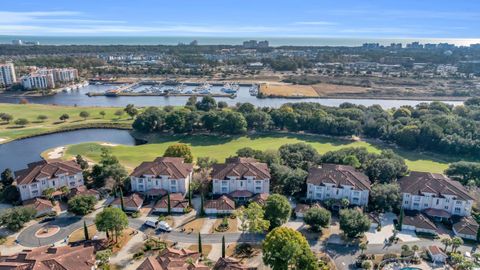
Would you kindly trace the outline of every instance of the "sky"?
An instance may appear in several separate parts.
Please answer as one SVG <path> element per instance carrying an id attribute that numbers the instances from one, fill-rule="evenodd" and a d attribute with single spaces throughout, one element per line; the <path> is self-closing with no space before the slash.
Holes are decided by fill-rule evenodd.
<path id="1" fill-rule="evenodd" d="M 480 1 L 476 0 L 295 0 L 159 0 L 41 0 L 1 0 L 0 11 L 0 35 L 63 36 L 198 36 L 231 37 L 256 36 L 267 37 L 305 37 L 398 38 L 480 38 Z"/>

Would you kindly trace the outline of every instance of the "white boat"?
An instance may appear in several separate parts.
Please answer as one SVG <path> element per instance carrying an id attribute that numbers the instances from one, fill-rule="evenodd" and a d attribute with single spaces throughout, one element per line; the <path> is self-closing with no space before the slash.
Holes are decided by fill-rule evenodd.
<path id="1" fill-rule="evenodd" d="M 236 94 L 239 89 L 239 86 L 235 84 L 226 83 L 221 89 L 222 92 L 230 94 Z"/>
<path id="2" fill-rule="evenodd" d="M 207 94 L 205 95 L 210 94 L 211 94 L 211 91 L 208 89 L 203 89 L 205 90 L 200 90 L 199 93 L 202 94 Z"/>

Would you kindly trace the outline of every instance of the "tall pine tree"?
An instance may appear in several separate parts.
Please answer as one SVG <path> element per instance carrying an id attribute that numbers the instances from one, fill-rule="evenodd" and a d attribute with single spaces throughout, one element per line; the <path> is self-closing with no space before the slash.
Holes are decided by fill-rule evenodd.
<path id="1" fill-rule="evenodd" d="M 123 211 L 125 211 L 124 203 L 124 199 L 122 190 L 120 189 L 119 188 L 120 193 L 120 197 L 121 209 Z"/>
<path id="2" fill-rule="evenodd" d="M 405 209 L 401 208 L 398 222 L 398 230 L 401 231 L 402 229 L 403 222 L 404 218 L 404 210 Z"/>
<path id="3" fill-rule="evenodd" d="M 84 236 L 85 240 L 90 240 L 88 229 L 87 224 L 86 226 L 86 222 L 84 219 L 84 225 L 83 223 L 84 227 Z"/>
<path id="4" fill-rule="evenodd" d="M 201 197 L 201 201 L 200 212 L 200 216 L 205 216 L 204 203 L 204 198 L 202 193 Z"/>
<path id="5" fill-rule="evenodd" d="M 188 194 L 188 199 L 189 207 L 192 207 L 192 200 L 191 185 L 189 181 Z"/>
<path id="6" fill-rule="evenodd" d="M 203 253 L 202 242 L 201 235 L 202 234 L 198 233 L 198 252 L 202 254 Z"/>
<path id="7" fill-rule="evenodd" d="M 222 258 L 225 258 L 226 249 L 225 244 L 225 238 L 226 237 L 222 236 Z"/>
<path id="8" fill-rule="evenodd" d="M 170 193 L 168 193 L 167 196 L 167 208 L 168 206 L 167 210 L 169 215 L 171 214 L 171 204 Z"/>

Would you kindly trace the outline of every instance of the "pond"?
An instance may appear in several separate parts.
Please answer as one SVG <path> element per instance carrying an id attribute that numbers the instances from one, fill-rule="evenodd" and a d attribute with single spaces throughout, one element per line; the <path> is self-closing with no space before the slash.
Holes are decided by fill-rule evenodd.
<path id="1" fill-rule="evenodd" d="M 71 131 L 51 134 L 13 141 L 4 144 L 0 144 L 0 172 L 7 168 L 14 170 L 26 168 L 27 164 L 33 162 L 38 161 L 42 158 L 40 156 L 42 152 L 48 149 L 66 145 L 97 141 L 115 144 L 134 145 L 136 144 L 136 140 L 131 136 L 129 130 L 105 129 L 82 129 L 84 130 Z"/>

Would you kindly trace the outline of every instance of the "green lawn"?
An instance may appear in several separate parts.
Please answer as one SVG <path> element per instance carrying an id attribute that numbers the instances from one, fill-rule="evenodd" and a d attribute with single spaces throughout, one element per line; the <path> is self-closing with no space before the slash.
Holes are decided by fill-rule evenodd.
<path id="1" fill-rule="evenodd" d="M 278 149 L 281 145 L 289 143 L 305 142 L 311 145 L 321 154 L 333 150 L 337 150 L 346 147 L 366 147 L 369 151 L 377 153 L 381 151 L 380 147 L 364 142 L 355 142 L 309 135 L 272 134 L 274 135 L 242 136 L 208 136 L 204 135 L 188 136 L 165 136 L 157 137 L 152 140 L 148 144 L 136 146 L 127 146 L 123 145 L 115 146 L 103 146 L 98 143 L 86 143 L 68 146 L 66 153 L 68 158 L 80 154 L 91 160 L 95 161 L 99 160 L 101 148 L 106 147 L 110 149 L 128 169 L 132 170 L 136 166 L 143 161 L 147 161 L 152 160 L 156 157 L 161 156 L 169 145 L 175 143 L 185 143 L 191 146 L 194 157 L 206 156 L 214 158 L 221 162 L 227 157 L 234 155 L 237 150 L 244 147 L 250 147 L 261 150 L 272 149 Z M 402 151 L 394 150 L 400 155 L 404 157 L 410 169 L 415 170 L 442 173 L 448 166 L 448 162 L 444 160 L 434 158 L 431 156 L 415 152 Z"/>
<path id="2" fill-rule="evenodd" d="M 7 113 L 15 117 L 10 123 L 0 122 L 0 143 L 25 137 L 67 129 L 72 129 L 84 126 L 93 125 L 100 126 L 104 124 L 111 126 L 129 126 L 131 122 L 130 117 L 125 114 L 120 117 L 113 115 L 116 111 L 123 108 L 78 107 L 68 106 L 42 105 L 40 104 L 2 104 L 0 106 L 0 113 Z M 26 118 L 30 123 L 23 127 L 15 126 L 14 121 L 19 118 Z M 87 111 L 91 115 L 85 120 L 78 115 L 82 111 Z M 58 119 L 64 113 L 68 114 L 70 118 L 64 122 Z M 37 120 L 38 115 L 44 115 L 49 118 L 44 121 Z M 104 111 L 106 114 L 104 118 L 100 115 L 100 111 Z"/>

